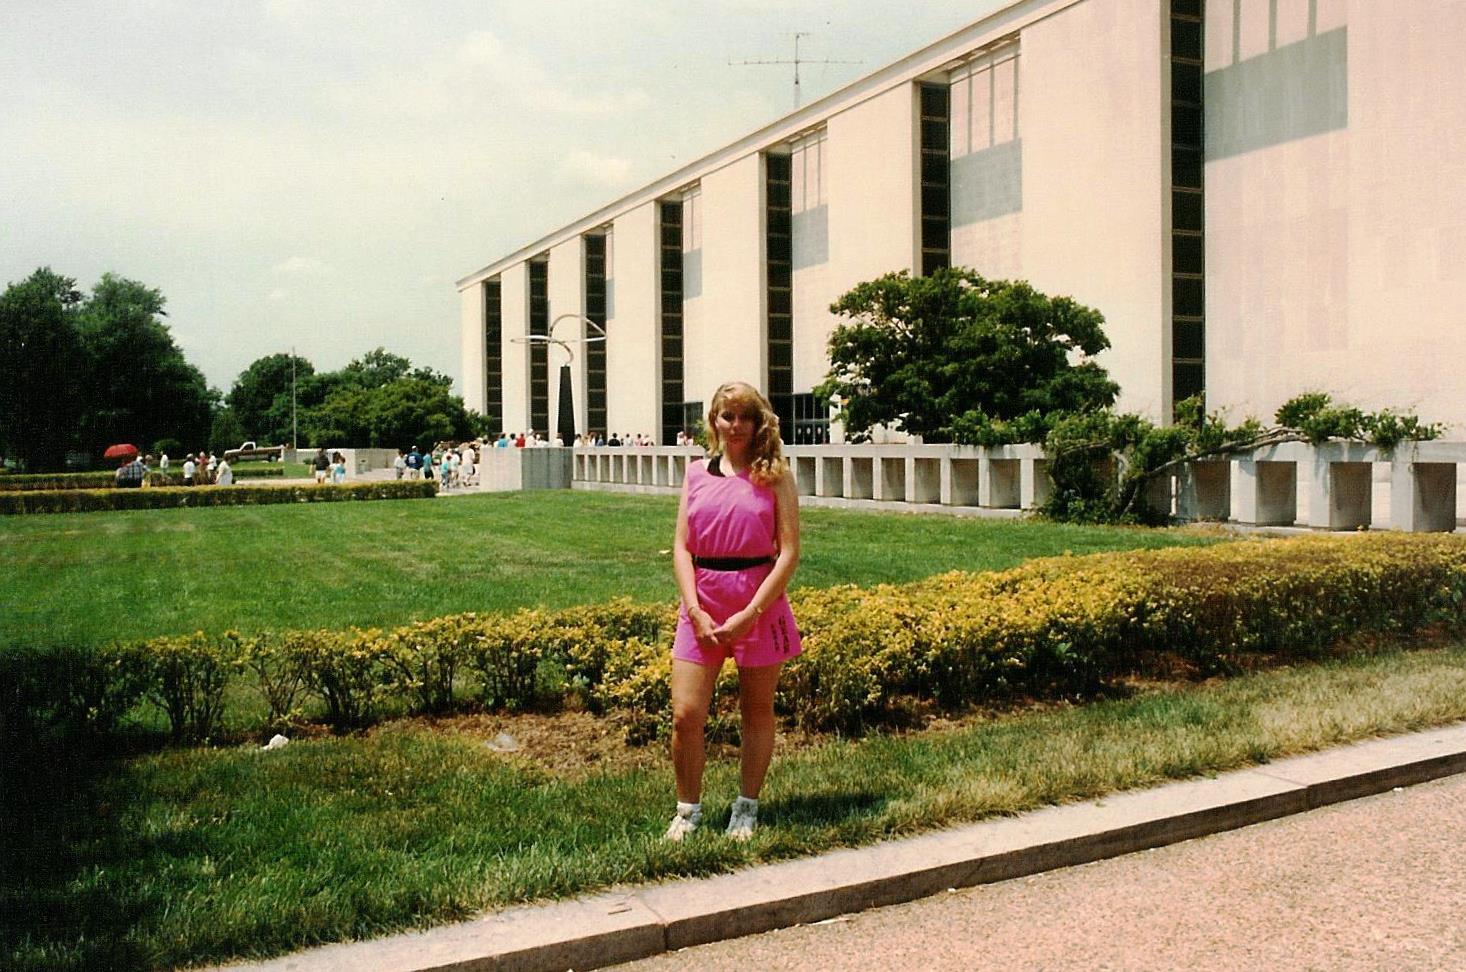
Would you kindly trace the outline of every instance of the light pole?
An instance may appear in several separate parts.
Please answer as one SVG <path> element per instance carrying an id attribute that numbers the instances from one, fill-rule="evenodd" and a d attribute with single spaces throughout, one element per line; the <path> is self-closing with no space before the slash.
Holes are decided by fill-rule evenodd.
<path id="1" fill-rule="evenodd" d="M 603 325 L 578 312 L 567 312 L 556 316 L 547 329 L 547 334 L 530 334 L 511 340 L 517 343 L 536 343 L 555 344 L 565 350 L 567 357 L 560 370 L 558 419 L 557 429 L 564 445 L 572 445 L 576 433 L 571 366 L 574 354 L 570 344 L 586 344 L 606 341 L 606 333 Z M 554 332 L 557 325 L 567 319 L 578 319 L 599 333 L 567 340 L 555 337 Z"/>

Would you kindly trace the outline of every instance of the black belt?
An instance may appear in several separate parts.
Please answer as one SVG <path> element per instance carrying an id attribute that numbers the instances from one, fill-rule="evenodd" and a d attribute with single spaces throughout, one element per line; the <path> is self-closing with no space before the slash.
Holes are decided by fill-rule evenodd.
<path id="1" fill-rule="evenodd" d="M 693 562 L 696 567 L 716 571 L 738 571 L 774 563 L 774 558 L 770 556 L 746 558 L 742 557 L 707 557 L 693 556 Z"/>

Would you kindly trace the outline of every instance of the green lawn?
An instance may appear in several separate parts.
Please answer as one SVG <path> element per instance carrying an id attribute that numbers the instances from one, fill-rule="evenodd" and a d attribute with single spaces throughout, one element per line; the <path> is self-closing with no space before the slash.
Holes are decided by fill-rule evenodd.
<path id="1" fill-rule="evenodd" d="M 1124 700 L 1014 715 L 954 731 L 833 741 L 776 757 L 754 840 L 738 845 L 719 836 L 738 777 L 733 760 L 717 760 L 709 767 L 707 830 L 681 846 L 659 840 L 673 805 L 672 777 L 665 766 L 563 779 L 491 752 L 472 736 L 395 725 L 367 736 L 297 741 L 277 753 L 255 747 L 178 750 L 127 760 L 89 760 L 75 753 L 9 753 L 0 763 L 0 799 L 8 825 L 0 847 L 0 967 L 19 970 L 159 968 L 274 954 L 314 944 L 448 921 L 511 902 L 570 895 L 616 884 L 712 873 L 1178 778 L 1219 771 L 1377 734 L 1417 729 L 1466 718 L 1466 649 L 1457 648 L 1392 654 L 1248 675 L 1217 685 L 1164 690 Z"/>
<path id="2" fill-rule="evenodd" d="M 352 625 L 388 625 L 461 611 L 499 611 L 524 606 L 562 607 L 619 595 L 668 603 L 676 597 L 669 557 L 676 499 L 592 492 L 552 491 L 391 502 L 133 511 L 0 518 L 0 648 L 23 643 L 91 642 L 233 627 L 243 631 Z M 999 570 L 1036 556 L 1213 542 L 1219 537 L 1190 531 L 1123 529 L 937 516 L 802 509 L 803 555 L 795 585 L 816 586 L 908 581 L 950 569 Z"/>

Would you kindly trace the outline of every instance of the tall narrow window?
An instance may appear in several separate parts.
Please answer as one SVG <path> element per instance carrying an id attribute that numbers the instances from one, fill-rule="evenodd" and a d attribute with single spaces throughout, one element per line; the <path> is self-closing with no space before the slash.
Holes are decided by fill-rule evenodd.
<path id="1" fill-rule="evenodd" d="M 784 435 L 791 441 L 794 425 L 793 390 L 792 250 L 791 181 L 791 160 L 788 154 L 766 153 L 766 202 L 767 372 L 767 396 L 780 420 Z"/>
<path id="2" fill-rule="evenodd" d="M 682 404 L 684 391 L 683 353 L 684 249 L 683 202 L 679 199 L 660 202 L 659 257 L 661 288 L 660 349 L 661 357 L 661 417 L 660 442 L 664 445 L 674 444 L 678 430 L 683 428 Z"/>
<path id="3" fill-rule="evenodd" d="M 548 344 L 542 340 L 529 341 L 529 356 L 530 422 L 532 430 L 544 436 L 550 436 L 549 416 Z M 530 288 L 529 311 L 529 333 L 536 335 L 546 335 L 549 327 L 548 260 L 536 260 L 528 263 Z"/>
<path id="4" fill-rule="evenodd" d="M 591 234 L 584 237 L 585 256 L 584 263 L 586 317 L 604 329 L 607 322 L 607 235 Z M 586 377 L 587 430 L 606 431 L 607 370 L 606 363 L 606 343 L 602 341 L 588 341 L 584 346 Z M 596 337 L 594 329 L 586 325 L 586 338 Z"/>
<path id="5" fill-rule="evenodd" d="M 501 280 L 496 277 L 484 282 L 483 287 L 485 306 L 485 379 L 486 383 L 485 416 L 489 426 L 487 433 L 494 434 L 503 431 L 503 362 L 502 291 Z"/>
<path id="6" fill-rule="evenodd" d="M 1203 5 L 1195 0 L 1172 0 L 1170 7 L 1171 86 L 1172 302 L 1172 403 L 1205 393 L 1205 284 L 1203 126 Z"/>
<path id="7" fill-rule="evenodd" d="M 951 215 L 950 192 L 950 89 L 948 84 L 919 84 L 920 120 L 920 157 L 919 161 L 920 199 L 921 276 L 928 276 L 937 269 L 950 266 L 950 233 Z"/>

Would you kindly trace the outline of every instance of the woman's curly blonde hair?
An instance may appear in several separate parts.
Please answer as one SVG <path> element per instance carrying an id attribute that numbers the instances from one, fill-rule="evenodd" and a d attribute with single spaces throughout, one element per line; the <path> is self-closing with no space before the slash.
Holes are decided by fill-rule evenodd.
<path id="1" fill-rule="evenodd" d="M 722 384 L 714 393 L 707 416 L 707 428 L 710 456 L 721 456 L 725 449 L 717 431 L 716 416 L 726 408 L 730 408 L 752 419 L 754 426 L 753 440 L 750 449 L 750 478 L 761 486 L 773 486 L 788 472 L 788 463 L 783 455 L 779 419 L 766 397 L 754 387 L 744 382 L 735 381 Z"/>

